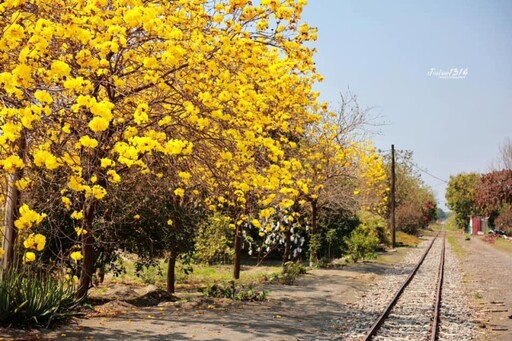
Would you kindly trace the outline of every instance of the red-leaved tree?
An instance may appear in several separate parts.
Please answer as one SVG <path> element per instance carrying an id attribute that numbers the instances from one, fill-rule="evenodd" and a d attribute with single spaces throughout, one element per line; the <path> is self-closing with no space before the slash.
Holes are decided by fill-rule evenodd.
<path id="1" fill-rule="evenodd" d="M 512 204 L 512 170 L 503 170 L 499 171 L 495 171 L 482 175 L 476 187 L 476 204 L 488 215 L 496 214 L 505 204 Z"/>

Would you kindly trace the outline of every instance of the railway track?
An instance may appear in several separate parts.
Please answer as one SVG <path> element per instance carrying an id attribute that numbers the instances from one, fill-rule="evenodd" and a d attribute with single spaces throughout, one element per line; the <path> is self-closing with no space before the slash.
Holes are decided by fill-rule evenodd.
<path id="1" fill-rule="evenodd" d="M 440 307 L 441 309 L 442 290 L 444 274 L 445 246 L 445 232 L 439 232 L 432 241 L 411 273 L 397 291 L 391 301 L 374 323 L 363 340 L 438 340 L 440 330 L 441 316 Z"/>

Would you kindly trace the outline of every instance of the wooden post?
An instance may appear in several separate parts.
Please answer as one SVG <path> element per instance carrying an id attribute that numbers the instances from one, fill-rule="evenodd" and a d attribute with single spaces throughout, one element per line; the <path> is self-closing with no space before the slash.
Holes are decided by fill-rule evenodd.
<path id="1" fill-rule="evenodd" d="M 396 201 L 395 203 L 396 189 L 396 184 L 395 161 L 395 151 L 393 143 L 391 146 L 392 157 L 391 164 L 391 171 L 392 175 L 391 182 L 391 218 L 392 240 L 392 248 L 395 248 L 396 240 L 395 211 Z"/>
<path id="2" fill-rule="evenodd" d="M 237 224 L 236 228 L 234 246 L 235 255 L 234 264 L 234 268 L 233 275 L 234 279 L 240 279 L 241 261 L 242 238 L 243 231 L 242 233 L 243 228 L 241 224 L 239 225 Z"/>
<path id="3" fill-rule="evenodd" d="M 175 274 L 176 262 L 177 254 L 171 250 L 168 261 L 167 283 L 167 292 L 171 294 L 175 294 Z"/>

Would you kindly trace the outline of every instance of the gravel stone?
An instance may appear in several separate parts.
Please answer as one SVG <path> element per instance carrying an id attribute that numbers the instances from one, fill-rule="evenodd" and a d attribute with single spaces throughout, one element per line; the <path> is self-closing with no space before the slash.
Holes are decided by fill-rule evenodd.
<path id="1" fill-rule="evenodd" d="M 424 340 L 429 337 L 432 324 L 438 269 L 441 251 L 441 238 L 438 238 L 415 276 L 405 290 L 379 331 L 374 340 Z M 346 307 L 337 322 L 340 333 L 337 340 L 361 340 L 370 329 L 419 260 L 432 239 L 428 238 L 417 247 L 410 250 L 401 262 L 387 271 L 379 281 L 372 284 L 370 290 L 363 295 L 353 304 Z M 458 262 L 450 248 L 446 242 L 445 265 L 445 275 L 442 296 L 440 334 L 440 340 L 476 340 L 475 330 L 477 326 L 473 318 L 473 313 L 462 289 L 462 276 L 458 269 Z"/>

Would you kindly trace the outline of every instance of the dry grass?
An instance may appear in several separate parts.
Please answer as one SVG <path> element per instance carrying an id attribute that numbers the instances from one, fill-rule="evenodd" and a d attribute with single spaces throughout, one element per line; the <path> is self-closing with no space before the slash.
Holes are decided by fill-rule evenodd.
<path id="1" fill-rule="evenodd" d="M 389 252 L 379 253 L 374 261 L 374 262 L 384 264 L 390 265 L 395 264 L 400 262 L 408 251 L 407 248 L 415 247 L 422 241 L 416 236 L 405 233 L 401 231 L 396 231 L 396 249 Z"/>
<path id="2" fill-rule="evenodd" d="M 451 247 L 453 251 L 456 255 L 458 258 L 462 258 L 466 256 L 467 252 L 461 244 L 461 242 L 472 242 L 469 240 L 467 241 L 462 239 L 459 232 L 447 232 L 447 240 Z"/>
<path id="3" fill-rule="evenodd" d="M 416 247 L 421 241 L 417 236 L 411 235 L 401 231 L 396 232 L 396 241 L 398 246 L 411 247 Z"/>
<path id="4" fill-rule="evenodd" d="M 512 240 L 506 240 L 503 238 L 496 238 L 495 242 L 493 245 L 495 248 L 499 250 L 507 253 L 512 254 Z"/>

